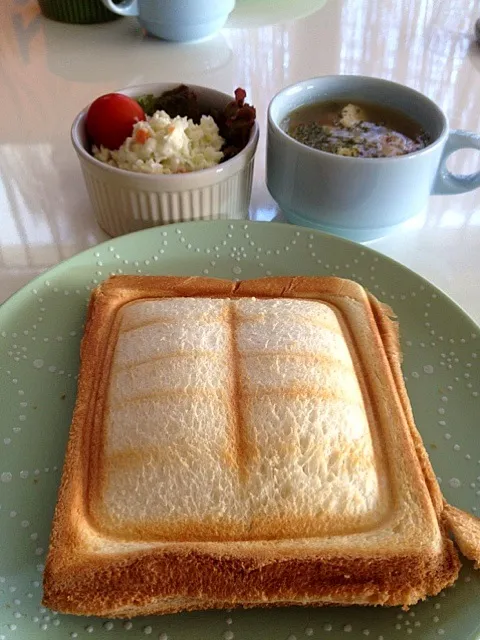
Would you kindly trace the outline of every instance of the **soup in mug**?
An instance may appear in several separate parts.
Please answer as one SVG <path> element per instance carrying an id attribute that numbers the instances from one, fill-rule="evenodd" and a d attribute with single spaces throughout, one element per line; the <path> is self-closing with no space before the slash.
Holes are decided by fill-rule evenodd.
<path id="1" fill-rule="evenodd" d="M 343 156 L 374 158 L 394 157 L 411 153 L 426 147 L 430 141 L 428 136 L 417 122 L 401 112 L 387 106 L 356 101 L 352 103 L 333 101 L 325 101 L 302 106 L 291 112 L 283 122 L 283 128 L 292 137 L 302 143 L 315 149 Z"/>

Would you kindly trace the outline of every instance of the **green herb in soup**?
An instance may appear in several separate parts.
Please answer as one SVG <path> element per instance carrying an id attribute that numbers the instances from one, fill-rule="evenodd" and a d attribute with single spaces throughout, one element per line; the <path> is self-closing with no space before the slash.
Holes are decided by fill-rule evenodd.
<path id="1" fill-rule="evenodd" d="M 378 158 L 400 156 L 422 149 L 429 144 L 429 137 L 415 121 L 399 111 L 383 106 L 357 102 L 355 104 L 330 101 L 303 106 L 290 113 L 283 124 L 288 134 L 301 143 L 316 149 L 343 156 Z"/>

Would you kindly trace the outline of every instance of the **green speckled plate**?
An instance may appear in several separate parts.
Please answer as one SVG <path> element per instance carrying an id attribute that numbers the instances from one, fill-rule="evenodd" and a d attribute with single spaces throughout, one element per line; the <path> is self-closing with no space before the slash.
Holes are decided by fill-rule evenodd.
<path id="1" fill-rule="evenodd" d="M 0 640 L 143 638 L 182 640 L 299 640 L 306 638 L 341 640 L 396 640 L 408 637 L 424 640 L 478 640 L 480 636 L 480 576 L 467 562 L 455 587 L 404 612 L 399 609 L 347 608 L 288 608 L 264 610 L 206 612 L 138 619 L 126 622 L 64 616 L 40 607 L 42 571 L 75 394 L 79 343 L 90 289 L 111 273 L 202 275 L 237 278 L 292 274 L 334 274 L 359 281 L 395 309 L 401 322 L 405 376 L 418 425 L 447 500 L 470 512 L 480 512 L 480 440 L 478 432 L 480 411 L 480 330 L 451 300 L 420 277 L 392 261 L 360 245 L 314 231 L 281 224 L 218 221 L 162 227 L 115 239 L 70 259 L 35 280 L 0 307 Z"/>

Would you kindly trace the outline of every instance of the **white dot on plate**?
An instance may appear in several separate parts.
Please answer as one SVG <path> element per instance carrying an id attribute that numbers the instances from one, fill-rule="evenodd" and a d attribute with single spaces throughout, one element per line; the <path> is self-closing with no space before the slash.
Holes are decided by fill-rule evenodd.
<path id="1" fill-rule="evenodd" d="M 0 476 L 0 481 L 6 483 L 10 482 L 12 479 L 12 474 L 9 472 L 3 472 Z"/>
<path id="2" fill-rule="evenodd" d="M 32 364 L 33 364 L 33 367 L 39 369 L 43 367 L 44 365 L 44 360 L 42 359 L 35 359 Z"/>
<path id="3" fill-rule="evenodd" d="M 234 634 L 232 631 L 228 630 L 229 631 L 225 631 L 223 635 L 224 640 L 233 640 L 234 636 Z"/>
<path id="4" fill-rule="evenodd" d="M 126 621 L 123 625 L 125 630 L 131 630 L 133 626 L 133 623 L 130 621 Z M 177 231 L 178 233 L 178 230 Z"/>
<path id="5" fill-rule="evenodd" d="M 449 480 L 449 485 L 453 488 L 458 488 L 462 485 L 461 481 L 457 478 L 454 477 Z"/>
<path id="6" fill-rule="evenodd" d="M 351 632 L 353 627 L 351 626 L 353 625 L 348 624 L 344 626 L 343 629 L 344 632 Z"/>
<path id="7" fill-rule="evenodd" d="M 109 621 L 104 624 L 104 628 L 108 631 L 112 630 L 114 627 L 114 626 L 113 622 Z"/>
<path id="8" fill-rule="evenodd" d="M 153 630 L 151 626 L 146 626 L 143 630 L 144 634 L 149 635 L 151 634 Z"/>

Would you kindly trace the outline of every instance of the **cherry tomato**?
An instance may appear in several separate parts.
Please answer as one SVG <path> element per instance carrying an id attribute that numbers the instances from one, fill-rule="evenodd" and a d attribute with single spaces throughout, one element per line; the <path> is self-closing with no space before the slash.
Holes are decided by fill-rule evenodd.
<path id="1" fill-rule="evenodd" d="M 97 147 L 101 145 L 111 150 L 118 149 L 131 134 L 135 123 L 146 119 L 143 109 L 135 100 L 125 95 L 116 93 L 109 93 L 98 98 L 90 105 L 86 118 L 86 125 L 87 133 Z"/>

